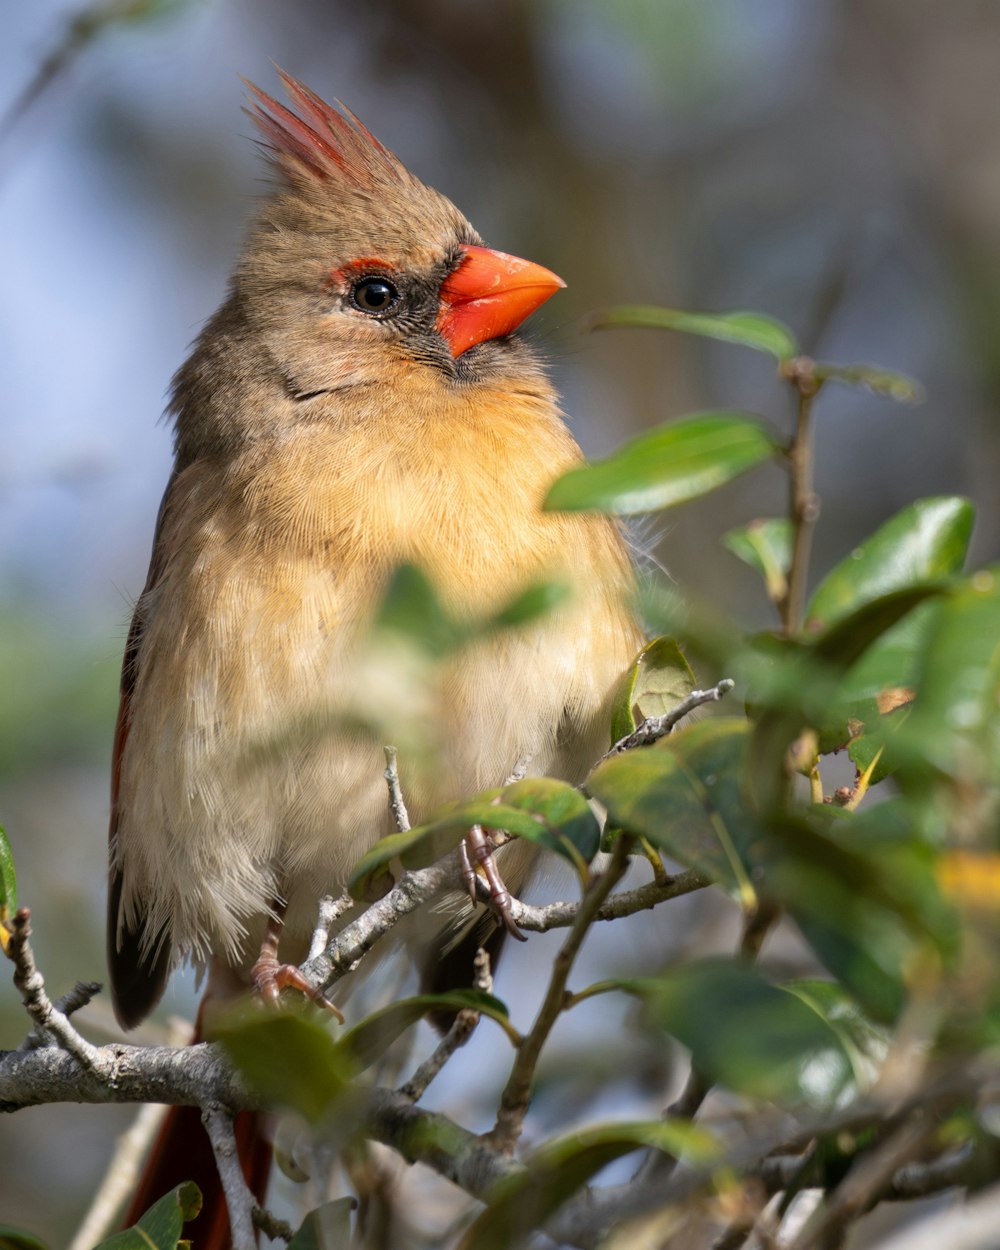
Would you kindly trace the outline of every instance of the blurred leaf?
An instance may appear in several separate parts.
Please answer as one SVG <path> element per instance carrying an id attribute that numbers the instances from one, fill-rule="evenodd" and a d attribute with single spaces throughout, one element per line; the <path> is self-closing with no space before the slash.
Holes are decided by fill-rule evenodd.
<path id="1" fill-rule="evenodd" d="M 612 714 L 612 744 L 635 730 L 643 720 L 664 715 L 673 710 L 695 689 L 696 683 L 694 675 L 676 641 L 663 635 L 648 643 L 642 650 L 624 677 L 615 697 Z"/>
<path id="2" fill-rule="evenodd" d="M 202 1209 L 202 1194 L 194 1182 L 185 1182 L 157 1201 L 131 1228 L 118 1233 L 100 1243 L 96 1250 L 176 1250 L 181 1237 L 183 1224 L 195 1218 Z"/>
<path id="3" fill-rule="evenodd" d="M 773 825 L 764 871 L 768 893 L 783 905 L 825 967 L 848 989 L 872 1019 L 879 1021 L 894 1021 L 905 1000 L 905 976 L 919 965 L 921 952 L 934 948 L 939 960 L 952 957 L 956 936 L 954 913 L 943 901 L 935 876 L 935 851 L 915 832 L 911 806 L 904 799 L 895 799 L 852 812 L 827 806 L 810 808 L 807 812 Z"/>
<path id="4" fill-rule="evenodd" d="M 19 1230 L 6 1225 L 0 1225 L 0 1250 L 48 1250 L 47 1245 L 30 1233 L 23 1230 Z"/>
<path id="5" fill-rule="evenodd" d="M 677 1118 L 657 1121 L 600 1124 L 576 1130 L 571 1134 L 543 1144 L 527 1157 L 523 1171 L 503 1179 L 490 1190 L 487 1207 L 467 1231 L 458 1250 L 509 1250 L 522 1238 L 546 1222 L 564 1202 L 579 1192 L 602 1167 L 638 1149 L 652 1149 L 698 1166 L 717 1158 L 720 1146 L 705 1128 Z"/>
<path id="6" fill-rule="evenodd" d="M 749 727 L 743 719 L 719 717 L 685 726 L 655 745 L 619 755 L 602 763 L 588 778 L 587 791 L 607 808 L 609 823 L 644 838 L 672 858 L 715 879 L 747 901 L 754 897 L 749 880 L 749 850 L 763 834 L 743 791 L 742 781 Z"/>
<path id="7" fill-rule="evenodd" d="M 986 911 L 992 918 L 1000 907 L 1000 854 L 993 852 L 982 852 L 957 849 L 944 852 L 939 856 L 936 867 L 936 877 L 944 895 L 955 904 L 968 909 Z"/>
<path id="8" fill-rule="evenodd" d="M 532 777 L 448 807 L 430 822 L 380 840 L 359 862 L 350 876 L 349 888 L 353 896 L 364 900 L 371 885 L 397 858 L 409 869 L 427 867 L 456 847 L 473 825 L 505 830 L 539 844 L 568 858 L 579 871 L 598 851 L 600 835 L 598 823 L 585 798 L 574 788 L 555 779 Z"/>
<path id="9" fill-rule="evenodd" d="M 715 411 L 696 414 L 659 427 L 623 445 L 611 457 L 569 471 L 553 484 L 543 506 L 548 510 L 594 510 L 626 515 L 654 511 L 676 505 L 708 493 L 779 452 L 780 443 L 758 418 L 738 412 Z"/>
<path id="10" fill-rule="evenodd" d="M 922 402 L 925 397 L 923 387 L 915 380 L 901 373 L 893 372 L 877 366 L 865 365 L 842 366 L 826 362 L 815 362 L 813 374 L 818 382 L 833 380 L 850 386 L 863 388 L 897 402 L 910 403 Z"/>
<path id="11" fill-rule="evenodd" d="M 755 519 L 745 527 L 732 530 L 723 536 L 722 541 L 730 551 L 761 574 L 764 578 L 769 598 L 775 603 L 781 603 L 787 592 L 787 574 L 791 561 L 792 539 L 792 523 L 785 518 Z"/>
<path id="12" fill-rule="evenodd" d="M 378 1060 L 403 1032 L 428 1014 L 443 1011 L 456 1012 L 467 1009 L 475 1011 L 497 1022 L 512 1041 L 519 1041 L 519 1036 L 510 1026 L 509 1013 L 504 1003 L 489 993 L 471 988 L 434 994 L 422 994 L 393 1003 L 371 1014 L 337 1039 L 335 1045 L 345 1062 L 362 1071 Z"/>
<path id="13" fill-rule="evenodd" d="M 375 628 L 401 635 L 417 643 L 436 657 L 443 656 L 466 641 L 469 635 L 468 627 L 452 618 L 445 608 L 432 584 L 420 568 L 411 564 L 401 564 L 393 573 L 376 617 Z"/>
<path id="14" fill-rule="evenodd" d="M 344 1093 L 356 1071 L 347 1054 L 341 1049 L 326 1030 L 310 1019 L 288 1013 L 263 1013 L 255 1012 L 237 1013 L 213 1025 L 211 1040 L 219 1040 L 231 1061 L 241 1072 L 249 1085 L 267 1104 L 297 1111 L 311 1123 L 316 1123 Z"/>
<path id="15" fill-rule="evenodd" d="M 806 612 L 806 631 L 811 634 L 829 628 L 863 604 L 914 584 L 946 577 L 960 571 L 966 555 L 974 517 L 972 505 L 961 497 L 937 497 L 917 501 L 898 513 L 861 544 L 828 574 L 814 593 Z"/>
<path id="16" fill-rule="evenodd" d="M 784 988 L 798 997 L 815 1011 L 837 1034 L 851 1063 L 852 1075 L 849 1090 L 852 1094 L 865 1092 L 875 1079 L 880 1065 L 888 1050 L 890 1036 L 886 1029 L 865 1015 L 853 997 L 835 982 L 809 978 L 786 983 Z"/>
<path id="17" fill-rule="evenodd" d="M 772 1100 L 831 1105 L 846 1091 L 853 1078 L 852 1059 L 840 1034 L 823 1015 L 794 992 L 772 984 L 752 964 L 711 957 L 674 968 L 657 977 L 622 983 L 622 987 L 643 997 L 649 1020 L 672 1035 L 691 1051 L 693 1065 L 712 1082 L 718 1082 L 739 1093 Z"/>
<path id="18" fill-rule="evenodd" d="M 415 643 L 433 657 L 439 659 L 478 638 L 496 631 L 522 627 L 546 615 L 566 601 L 571 592 L 566 584 L 549 581 L 533 583 L 525 587 L 495 613 L 476 621 L 461 620 L 449 612 L 431 581 L 420 568 L 412 564 L 401 564 L 392 574 L 374 623 L 374 627 Z"/>
<path id="19" fill-rule="evenodd" d="M 599 315 L 590 323 L 593 329 L 629 326 L 668 329 L 741 345 L 772 355 L 780 361 L 795 356 L 799 349 L 792 333 L 783 323 L 763 314 L 746 311 L 711 314 L 640 305 L 614 307 Z"/>
<path id="20" fill-rule="evenodd" d="M 287 1246 L 287 1250 L 349 1250 L 351 1243 L 351 1215 L 357 1205 L 356 1198 L 346 1197 L 325 1203 L 308 1214 Z"/>
<path id="21" fill-rule="evenodd" d="M 519 627 L 545 616 L 566 602 L 571 596 L 571 590 L 565 583 L 546 581 L 531 584 L 512 599 L 486 622 L 487 629 L 505 629 Z"/>

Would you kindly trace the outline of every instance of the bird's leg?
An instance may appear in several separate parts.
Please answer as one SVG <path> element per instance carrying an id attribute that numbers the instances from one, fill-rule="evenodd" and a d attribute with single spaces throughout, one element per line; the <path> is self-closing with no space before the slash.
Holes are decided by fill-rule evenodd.
<path id="1" fill-rule="evenodd" d="M 501 919 L 506 930 L 517 940 L 526 941 L 526 937 L 514 921 L 511 914 L 511 896 L 499 872 L 495 858 L 496 845 L 489 832 L 477 824 L 472 827 L 461 844 L 460 850 L 463 878 L 473 903 L 477 901 L 477 869 L 481 869 L 489 890 L 491 904 Z"/>
<path id="2" fill-rule="evenodd" d="M 281 991 L 288 988 L 298 990 L 314 1002 L 330 1011 L 343 1023 L 343 1017 L 338 1008 L 316 987 L 307 980 L 295 965 L 279 962 L 278 950 L 287 904 L 274 898 L 271 903 L 270 910 L 257 959 L 251 971 L 251 981 L 256 992 L 269 1003 L 276 1005 Z"/>

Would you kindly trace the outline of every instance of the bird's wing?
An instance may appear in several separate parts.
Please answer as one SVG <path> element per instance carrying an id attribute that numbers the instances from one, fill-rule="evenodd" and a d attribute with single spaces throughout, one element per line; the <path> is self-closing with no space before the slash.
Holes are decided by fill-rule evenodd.
<path id="1" fill-rule="evenodd" d="M 160 579 L 165 561 L 162 533 L 165 514 L 177 476 L 175 471 L 169 482 L 157 516 L 151 560 L 145 585 L 133 615 L 124 652 L 120 686 L 120 698 L 113 743 L 109 837 L 109 885 L 107 931 L 107 954 L 113 1005 L 120 1023 L 127 1028 L 134 1027 L 149 1013 L 161 997 L 170 969 L 171 946 L 169 933 L 165 928 L 150 942 L 142 927 L 131 927 L 127 920 L 119 918 L 123 878 L 113 850 L 120 820 L 120 785 L 123 756 L 132 717 L 132 699 L 137 681 L 144 621 L 143 601 Z"/>

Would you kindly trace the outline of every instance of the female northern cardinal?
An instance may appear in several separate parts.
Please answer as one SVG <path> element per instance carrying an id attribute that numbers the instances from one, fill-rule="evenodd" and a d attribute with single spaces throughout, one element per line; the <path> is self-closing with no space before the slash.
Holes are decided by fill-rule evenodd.
<path id="1" fill-rule="evenodd" d="M 409 560 L 424 568 L 455 615 L 480 616 L 538 577 L 558 577 L 573 587 L 569 604 L 535 623 L 463 650 L 446 668 L 436 736 L 445 744 L 437 783 L 407 796 L 418 817 L 433 803 L 499 783 L 525 758 L 534 771 L 579 780 L 607 744 L 610 694 L 641 640 L 630 610 L 631 566 L 617 525 L 602 516 L 546 514 L 539 507 L 551 480 L 581 459 L 536 354 L 512 331 L 563 282 L 541 266 L 488 249 L 452 203 L 419 181 L 345 109 L 333 109 L 297 81 L 281 76 L 298 116 L 255 87 L 255 119 L 266 138 L 280 182 L 253 229 L 222 306 L 206 327 L 174 382 L 175 464 L 159 514 L 148 579 L 136 608 L 125 652 L 114 757 L 110 852 L 109 958 L 114 1009 L 124 1027 L 136 1026 L 158 1002 L 171 968 L 184 958 L 272 993 L 287 977 L 275 954 L 280 927 L 287 955 L 300 958 L 322 893 L 340 893 L 348 871 L 373 842 L 391 830 L 380 743 L 343 727 L 334 714 L 355 696 L 366 628 L 395 566 Z M 190 1146 L 169 1138 L 158 1149 L 182 1180 L 195 1168 Z M 162 1172 L 135 1197 L 139 1209 L 172 1181 Z M 187 1132 L 197 1116 L 175 1115 L 170 1132 Z M 294 731 L 305 722 L 326 726 L 311 735 Z"/>

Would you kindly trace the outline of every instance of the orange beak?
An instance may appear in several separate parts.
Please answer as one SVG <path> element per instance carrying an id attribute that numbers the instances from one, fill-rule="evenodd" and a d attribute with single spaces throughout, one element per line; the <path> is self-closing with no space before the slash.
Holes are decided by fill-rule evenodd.
<path id="1" fill-rule="evenodd" d="M 555 274 L 539 265 L 495 250 L 473 245 L 462 245 L 463 258 L 458 267 L 445 280 L 441 288 L 441 305 L 436 326 L 450 346 L 453 356 L 457 357 L 475 344 L 510 333 L 557 290 L 566 284 Z"/>

